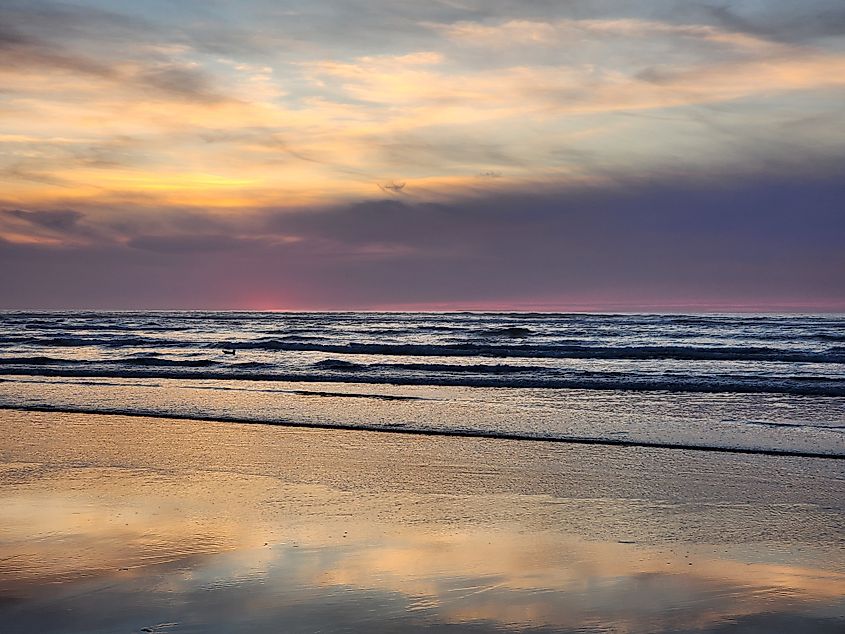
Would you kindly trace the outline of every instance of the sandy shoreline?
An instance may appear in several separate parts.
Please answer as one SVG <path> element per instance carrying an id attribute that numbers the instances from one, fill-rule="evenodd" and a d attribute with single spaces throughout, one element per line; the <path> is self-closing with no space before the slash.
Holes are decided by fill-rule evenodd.
<path id="1" fill-rule="evenodd" d="M 572 446 L 485 439 L 449 438 L 107 416 L 1 411 L 0 618 L 16 632 L 213 631 L 523 631 L 605 630 L 635 632 L 680 631 L 840 631 L 845 625 L 845 557 L 841 524 L 845 507 L 842 461 L 692 452 L 651 448 Z"/>

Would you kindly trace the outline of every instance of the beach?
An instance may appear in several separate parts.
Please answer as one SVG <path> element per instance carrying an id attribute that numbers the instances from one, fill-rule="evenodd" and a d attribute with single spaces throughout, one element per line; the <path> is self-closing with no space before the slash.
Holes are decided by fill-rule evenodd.
<path id="1" fill-rule="evenodd" d="M 4 632 L 526 631 L 715 632 L 746 631 L 840 632 L 845 625 L 845 545 L 841 525 L 845 503 L 842 460 L 636 447 L 597 446 L 482 438 L 462 438 L 119 416 L 6 410 L 1 413 L 0 613 Z"/>

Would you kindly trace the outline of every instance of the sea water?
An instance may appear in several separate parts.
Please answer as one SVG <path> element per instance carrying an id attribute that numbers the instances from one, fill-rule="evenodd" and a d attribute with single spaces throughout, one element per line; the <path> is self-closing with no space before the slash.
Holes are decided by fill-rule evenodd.
<path id="1" fill-rule="evenodd" d="M 707 449 L 803 453 L 845 457 L 845 315 L 513 313 L 416 313 L 156 312 L 0 312 L 0 407 L 267 423 L 567 441 L 666 445 Z"/>

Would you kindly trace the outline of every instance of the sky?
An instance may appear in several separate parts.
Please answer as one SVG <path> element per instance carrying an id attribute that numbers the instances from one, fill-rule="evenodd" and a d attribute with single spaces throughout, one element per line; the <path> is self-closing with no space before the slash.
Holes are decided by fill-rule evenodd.
<path id="1" fill-rule="evenodd" d="M 85 1 L 0 0 L 0 308 L 440 310 L 463 309 L 666 311 L 845 311 L 845 5 L 839 0 L 632 0 L 309 0 L 205 0 Z"/>

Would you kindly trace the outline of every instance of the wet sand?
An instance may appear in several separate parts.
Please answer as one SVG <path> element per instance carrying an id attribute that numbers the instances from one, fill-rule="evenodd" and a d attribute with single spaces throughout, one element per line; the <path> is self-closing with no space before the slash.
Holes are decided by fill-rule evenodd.
<path id="1" fill-rule="evenodd" d="M 845 465 L 838 460 L 712 453 L 657 448 L 572 445 L 477 438 L 450 438 L 114 416 L 1 411 L 0 422 L 0 630 L 14 632 L 230 632 L 401 631 L 842 632 L 845 628 Z"/>

